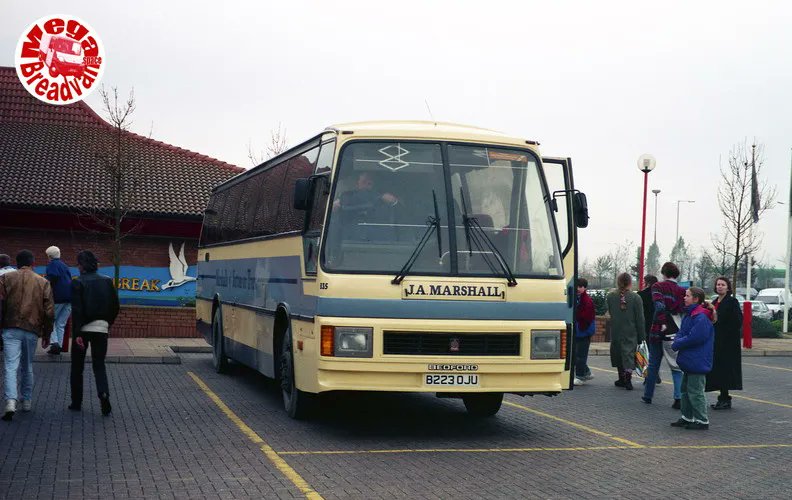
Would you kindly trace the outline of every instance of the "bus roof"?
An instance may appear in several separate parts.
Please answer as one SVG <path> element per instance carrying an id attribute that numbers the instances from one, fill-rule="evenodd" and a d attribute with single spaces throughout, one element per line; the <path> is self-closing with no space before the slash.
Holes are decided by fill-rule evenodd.
<path id="1" fill-rule="evenodd" d="M 368 137 L 400 137 L 422 139 L 433 139 L 458 140 L 515 145 L 522 146 L 526 144 L 537 146 L 538 142 L 508 135 L 488 129 L 446 122 L 385 120 L 381 121 L 356 122 L 339 124 L 328 127 L 327 130 L 334 131 L 344 134 L 357 134 Z"/>

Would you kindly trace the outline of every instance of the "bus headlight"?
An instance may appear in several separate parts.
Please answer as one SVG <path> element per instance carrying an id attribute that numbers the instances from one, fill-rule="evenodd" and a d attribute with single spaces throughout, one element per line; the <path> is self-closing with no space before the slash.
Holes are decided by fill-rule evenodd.
<path id="1" fill-rule="evenodd" d="M 559 359 L 561 352 L 561 340 L 562 332 L 549 330 L 533 330 L 531 333 L 531 359 Z"/>
<path id="2" fill-rule="evenodd" d="M 340 357 L 362 357 L 371 358 L 373 351 L 372 346 L 373 328 L 353 327 L 335 327 L 335 356 Z"/>

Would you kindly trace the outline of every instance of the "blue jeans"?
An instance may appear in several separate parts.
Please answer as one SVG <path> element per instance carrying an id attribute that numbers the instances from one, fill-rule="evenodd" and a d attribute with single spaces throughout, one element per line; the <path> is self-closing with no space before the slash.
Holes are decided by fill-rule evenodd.
<path id="1" fill-rule="evenodd" d="M 648 371 L 644 392 L 644 398 L 652 399 L 655 390 L 655 386 L 658 378 L 660 366 L 663 359 L 663 347 L 661 343 L 651 343 L 647 342 L 649 352 Z M 681 399 L 681 389 L 683 372 L 675 370 L 671 370 L 674 389 L 674 399 Z"/>
<path id="2" fill-rule="evenodd" d="M 63 344 L 64 331 L 69 318 L 71 314 L 71 303 L 57 303 L 55 306 L 55 313 L 53 329 L 50 339 L 51 344 L 56 344 L 61 347 Z"/>
<path id="3" fill-rule="evenodd" d="M 591 337 L 575 337 L 575 377 L 580 378 L 585 377 L 591 374 L 591 371 L 587 364 L 588 355 L 591 341 Z"/>
<path id="4" fill-rule="evenodd" d="M 18 399 L 17 384 L 17 372 L 21 370 L 21 400 L 31 400 L 34 381 L 33 374 L 33 360 L 38 338 L 36 334 L 28 331 L 16 328 L 3 329 L 4 351 L 4 400 Z"/>

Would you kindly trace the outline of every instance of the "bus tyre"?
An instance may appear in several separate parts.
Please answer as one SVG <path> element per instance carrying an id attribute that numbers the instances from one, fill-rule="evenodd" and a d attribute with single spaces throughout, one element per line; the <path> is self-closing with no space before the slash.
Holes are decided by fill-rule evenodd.
<path id="1" fill-rule="evenodd" d="M 280 381 L 284 407 L 287 413 L 291 418 L 298 419 L 302 419 L 308 416 L 310 412 L 312 402 L 311 395 L 297 389 L 296 385 L 292 339 L 290 328 L 288 328 L 284 335 L 281 347 L 280 362 Z"/>
<path id="2" fill-rule="evenodd" d="M 224 350 L 224 337 L 221 317 L 219 310 L 213 317 L 212 325 L 213 357 L 212 359 L 214 368 L 217 373 L 226 373 L 228 369 L 228 360 Z"/>
<path id="3" fill-rule="evenodd" d="M 479 417 L 487 417 L 494 416 L 499 410 L 501 406 L 504 394 L 502 393 L 476 393 L 463 395 L 463 402 L 469 414 Z"/>

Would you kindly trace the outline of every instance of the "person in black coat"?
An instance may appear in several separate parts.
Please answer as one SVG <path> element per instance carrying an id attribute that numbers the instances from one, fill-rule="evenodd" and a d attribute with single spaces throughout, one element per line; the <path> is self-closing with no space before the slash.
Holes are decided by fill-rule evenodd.
<path id="1" fill-rule="evenodd" d="M 728 390 L 742 390 L 741 355 L 740 334 L 741 336 L 742 315 L 739 303 L 733 296 L 731 282 L 725 277 L 718 277 L 715 283 L 715 290 L 719 297 L 711 304 L 717 309 L 717 320 L 715 324 L 714 358 L 712 371 L 707 375 L 706 386 L 706 391 L 720 391 L 717 402 L 710 406 L 715 410 L 731 409 L 731 398 Z"/>
<path id="2" fill-rule="evenodd" d="M 658 282 L 658 278 L 653 275 L 646 275 L 644 278 L 645 288 L 637 292 L 641 299 L 643 304 L 643 308 L 645 327 L 645 331 L 647 335 L 651 328 L 654 317 L 655 306 L 652 297 L 652 293 L 651 286 Z M 657 384 L 661 383 L 660 377 L 658 372 Z"/>

